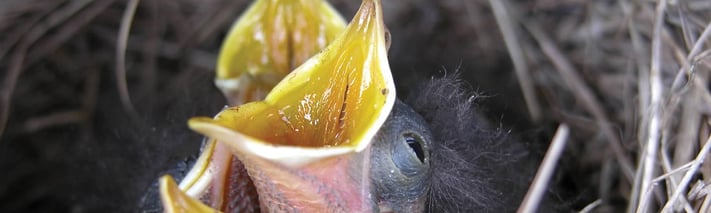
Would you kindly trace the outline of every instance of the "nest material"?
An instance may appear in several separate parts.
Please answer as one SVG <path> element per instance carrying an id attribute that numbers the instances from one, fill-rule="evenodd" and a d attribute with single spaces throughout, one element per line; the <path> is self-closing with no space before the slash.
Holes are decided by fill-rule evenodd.
<path id="1" fill-rule="evenodd" d="M 386 21 L 393 36 L 390 58 L 399 92 L 418 82 L 412 74 L 433 75 L 454 67 L 479 91 L 492 96 L 480 106 L 496 121 L 524 132 L 536 129 L 535 138 L 542 138 L 541 148 L 546 146 L 558 124 L 567 124 L 571 129 L 564 154 L 549 182 L 560 189 L 571 209 L 605 212 L 611 211 L 660 210 L 708 212 L 711 198 L 707 195 L 711 168 L 706 157 L 709 147 L 711 100 L 709 89 L 709 72 L 711 68 L 711 2 L 704 0 L 676 1 L 559 1 L 541 0 L 519 1 L 389 1 L 385 2 Z M 0 168 L 10 173 L 0 177 L 1 206 L 9 212 L 46 209 L 74 211 L 130 210 L 154 177 L 197 149 L 200 139 L 185 128 L 184 122 L 189 116 L 214 114 L 224 102 L 212 85 L 215 57 L 225 32 L 249 2 L 224 0 L 136 1 L 89 0 L 25 1 L 16 0 L 0 3 L 0 125 Z M 334 0 L 333 4 L 347 17 L 351 17 L 359 2 Z"/>

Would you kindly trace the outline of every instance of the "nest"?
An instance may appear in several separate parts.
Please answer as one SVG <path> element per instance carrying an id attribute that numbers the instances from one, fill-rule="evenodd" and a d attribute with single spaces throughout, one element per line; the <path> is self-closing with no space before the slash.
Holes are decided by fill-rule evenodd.
<path id="1" fill-rule="evenodd" d="M 539 174 L 532 186 L 553 185 L 570 209 L 596 212 L 671 211 L 710 212 L 711 163 L 707 163 L 711 137 L 709 76 L 711 69 L 711 2 L 704 0 L 676 1 L 560 1 L 540 0 L 518 1 L 415 1 L 385 1 L 385 18 L 393 39 L 390 58 L 399 92 L 407 93 L 406 86 L 419 82 L 412 72 L 424 76 L 439 75 L 456 70 L 478 91 L 489 96 L 480 106 L 491 118 L 517 131 L 528 132 L 535 147 L 559 147 L 547 153 L 542 167 L 554 168 L 555 172 Z M 11 173 L 0 177 L 0 202 L 8 212 L 49 209 L 61 211 L 131 210 L 152 179 L 198 149 L 200 137 L 186 129 L 184 123 L 190 116 L 215 114 L 224 103 L 212 82 L 216 55 L 226 30 L 250 2 L 219 0 L 138 1 L 88 0 L 28 1 L 15 0 L 0 3 L 0 118 L 0 168 Z M 332 4 L 347 17 L 352 16 L 360 2 L 333 0 Z M 537 200 L 532 192 L 527 200 Z"/>

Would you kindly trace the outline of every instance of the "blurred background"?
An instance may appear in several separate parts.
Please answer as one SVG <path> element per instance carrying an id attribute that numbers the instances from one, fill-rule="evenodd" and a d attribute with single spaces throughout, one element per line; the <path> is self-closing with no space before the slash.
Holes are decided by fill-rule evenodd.
<path id="1" fill-rule="evenodd" d="M 566 206 L 578 211 L 586 207 L 598 212 L 622 211 L 641 205 L 638 191 L 650 177 L 641 166 L 650 144 L 655 144 L 651 164 L 654 178 L 693 161 L 709 135 L 708 115 L 711 103 L 708 93 L 709 41 L 711 2 L 704 0 L 676 1 L 490 0 L 395 0 L 383 2 L 386 23 L 392 35 L 389 57 L 399 96 L 404 96 L 412 86 L 433 77 L 459 74 L 482 98 L 477 103 L 478 108 L 502 128 L 522 136 L 533 152 L 543 156 L 558 123 L 566 123 L 572 128 L 565 152 L 551 181 Z M 212 116 L 227 104 L 213 84 L 215 63 L 221 42 L 230 26 L 252 1 L 242 0 L 139 0 L 134 15 L 125 14 L 131 3 L 123 0 L 0 0 L 0 207 L 1 212 L 130 212 L 135 210 L 143 193 L 166 170 L 183 164 L 186 158 L 197 153 L 203 137 L 187 129 L 186 120 L 193 116 Z M 660 209 L 676 189 L 688 167 L 659 181 L 644 205 Z M 332 5 L 349 21 L 361 1 L 331 0 Z M 704 163 L 685 189 L 705 188 L 711 167 Z M 706 193 L 682 193 L 688 201 L 685 207 L 702 211 L 707 202 Z M 124 86 L 128 89 L 135 112 L 126 111 L 118 92 Z M 120 43 L 122 23 L 128 23 L 127 44 Z"/>

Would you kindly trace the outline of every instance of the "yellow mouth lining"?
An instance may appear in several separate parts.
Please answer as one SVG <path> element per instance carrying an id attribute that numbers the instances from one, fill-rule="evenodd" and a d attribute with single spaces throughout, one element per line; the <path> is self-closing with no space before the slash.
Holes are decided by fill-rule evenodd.
<path id="1" fill-rule="evenodd" d="M 347 150 L 359 151 L 365 148 L 389 114 L 395 99 L 394 86 L 387 59 L 385 33 L 379 2 L 365 1 L 352 22 L 338 38 L 322 52 L 310 59 L 284 78 L 267 96 L 265 101 L 250 103 L 223 111 L 214 120 L 210 118 L 196 118 L 189 120 L 190 128 L 224 142 L 255 143 L 245 147 L 273 148 L 279 146 L 287 146 L 293 148 L 338 148 L 337 154 Z M 235 134 L 241 134 L 246 141 L 235 141 Z M 261 150 L 272 154 L 276 150 Z"/>
<path id="2" fill-rule="evenodd" d="M 387 59 L 385 36 L 385 27 L 382 21 L 382 12 L 379 0 L 364 0 L 354 19 L 340 36 L 322 52 L 307 61 L 274 87 L 263 102 L 254 102 L 224 110 L 215 118 L 201 117 L 189 119 L 190 128 L 228 145 L 231 149 L 245 164 L 252 163 L 255 168 L 263 169 L 274 164 L 265 163 L 264 159 L 281 165 L 270 169 L 282 171 L 282 166 L 296 168 L 325 158 L 364 150 L 387 118 L 395 102 L 395 90 Z M 160 182 L 162 199 L 168 212 L 212 212 L 216 211 L 183 193 L 169 177 L 163 177 Z M 367 190 L 362 190 L 361 201 L 367 201 Z M 312 203 L 317 210 L 326 206 L 320 206 L 325 203 Z M 311 164 L 315 168 L 322 168 L 323 164 Z M 366 175 L 360 181 L 368 181 Z M 311 191 L 315 197 L 318 191 Z M 370 206 L 362 206 L 366 210 Z M 337 181 L 330 184 L 343 182 Z"/>
<path id="3" fill-rule="evenodd" d="M 249 7 L 233 26 L 223 43 L 218 62 L 216 84 L 225 94 L 230 104 L 241 104 L 247 101 L 255 101 L 264 99 L 267 93 L 287 74 L 294 68 L 321 50 L 346 28 L 346 24 L 342 17 L 324 0 L 257 0 Z M 185 191 L 191 196 L 200 197 L 216 174 L 214 170 L 208 168 L 210 160 L 213 156 L 216 141 L 210 140 L 206 145 L 198 161 L 180 184 L 180 188 Z"/>
<path id="4" fill-rule="evenodd" d="M 218 61 L 217 77 L 224 79 L 237 77 L 246 72 L 252 75 L 257 75 L 270 72 L 280 73 L 277 82 L 294 68 L 321 50 L 341 33 L 347 24 L 343 19 L 326 1 L 316 0 L 257 0 L 238 20 L 228 34 L 223 44 Z"/>
<path id="5" fill-rule="evenodd" d="M 229 97 L 231 104 L 241 104 L 247 101 L 253 101 L 261 99 L 286 75 L 296 67 L 321 50 L 341 33 L 347 24 L 343 19 L 326 1 L 318 0 L 257 0 L 238 20 L 228 34 L 222 46 L 218 60 L 215 84 Z"/>
<path id="6" fill-rule="evenodd" d="M 265 101 L 277 107 L 282 119 L 292 132 L 296 143 L 287 145 L 295 145 L 311 147 L 336 146 L 357 146 L 353 141 L 360 141 L 364 138 L 359 134 L 366 133 L 381 114 L 387 115 L 390 110 L 387 105 L 389 96 L 394 98 L 393 87 L 387 83 L 392 83 L 389 67 L 387 63 L 386 52 L 377 50 L 385 48 L 381 24 L 379 29 L 372 16 L 368 16 L 367 11 L 357 14 L 359 24 L 350 24 L 345 33 L 322 53 L 295 70 L 294 74 L 287 76 L 267 97 Z"/>

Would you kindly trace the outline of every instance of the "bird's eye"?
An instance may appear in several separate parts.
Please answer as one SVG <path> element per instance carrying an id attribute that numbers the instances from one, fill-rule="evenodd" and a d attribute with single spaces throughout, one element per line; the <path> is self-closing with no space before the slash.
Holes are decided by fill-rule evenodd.
<path id="1" fill-rule="evenodd" d="M 427 163 L 428 153 L 428 148 L 423 136 L 413 132 L 408 132 L 400 135 L 400 141 L 397 141 L 394 145 L 392 160 L 401 173 L 407 176 L 412 176 L 420 174 L 426 169 L 428 162 Z"/>
<path id="2" fill-rule="evenodd" d="M 425 151 L 423 145 L 423 139 L 418 135 L 411 133 L 404 133 L 403 137 L 406 143 L 411 149 L 415 154 L 421 163 L 425 163 Z"/>

